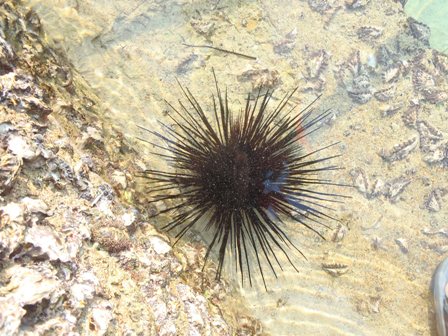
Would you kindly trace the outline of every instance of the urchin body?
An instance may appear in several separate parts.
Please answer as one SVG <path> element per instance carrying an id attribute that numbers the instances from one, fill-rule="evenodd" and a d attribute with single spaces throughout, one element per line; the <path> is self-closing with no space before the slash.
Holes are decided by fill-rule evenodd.
<path id="1" fill-rule="evenodd" d="M 178 229 L 178 239 L 195 226 L 205 223 L 203 229 L 212 232 L 212 239 L 208 246 L 205 263 L 212 249 L 218 248 L 218 263 L 217 278 L 221 276 L 227 248 L 231 251 L 243 281 L 246 270 L 251 283 L 251 262 L 257 265 L 264 282 L 263 260 L 267 262 L 268 268 L 276 275 L 274 264 L 283 269 L 276 254 L 281 253 L 296 270 L 287 249 L 294 249 L 303 255 L 284 232 L 284 220 L 290 219 L 321 235 L 312 225 L 326 225 L 325 221 L 333 218 L 327 214 L 328 207 L 324 203 L 337 202 L 338 195 L 315 190 L 317 185 L 336 185 L 330 181 L 318 177 L 321 171 L 338 169 L 324 163 L 338 155 L 312 159 L 317 153 L 331 145 L 309 153 L 305 153 L 300 140 L 317 128 L 318 123 L 326 117 L 327 112 L 312 118 L 312 111 L 307 109 L 297 112 L 290 105 L 289 101 L 292 94 L 285 96 L 275 108 L 268 108 L 273 92 L 269 92 L 252 100 L 248 95 L 245 108 L 237 118 L 233 116 L 228 106 L 227 93 L 223 96 L 216 84 L 217 99 L 213 98 L 212 119 L 207 115 L 189 90 L 182 89 L 188 102 L 187 106 L 180 101 L 180 108 L 171 107 L 174 113 L 170 117 L 176 126 L 176 131 L 164 124 L 167 134 L 149 131 L 166 142 L 166 146 L 154 145 L 168 152 L 161 154 L 173 166 L 169 171 L 147 170 L 143 175 L 150 183 L 150 192 L 154 194 L 153 201 L 168 200 L 173 204 L 162 212 L 173 212 L 172 219 L 163 228 L 167 230 Z M 248 257 L 254 251 L 255 261 Z M 306 213 L 306 216 L 297 216 L 297 212 Z"/>

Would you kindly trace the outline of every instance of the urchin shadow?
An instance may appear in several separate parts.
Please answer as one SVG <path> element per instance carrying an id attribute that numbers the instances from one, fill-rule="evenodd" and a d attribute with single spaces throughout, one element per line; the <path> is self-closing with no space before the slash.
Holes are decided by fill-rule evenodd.
<path id="1" fill-rule="evenodd" d="M 270 103 L 274 93 L 268 90 L 263 94 L 259 91 L 255 99 L 248 94 L 244 108 L 236 118 L 229 108 L 227 90 L 222 94 L 214 72 L 216 96 L 212 95 L 211 113 L 207 113 L 189 90 L 178 83 L 185 99 L 180 99 L 177 108 L 168 102 L 172 112 L 167 117 L 175 128 L 161 121 L 163 133 L 139 126 L 161 142 L 141 139 L 156 148 L 154 154 L 165 160 L 168 164 L 165 170 L 148 169 L 140 175 L 145 179 L 151 199 L 150 203 L 164 201 L 168 206 L 159 213 L 170 215 L 169 220 L 161 229 L 173 233 L 177 241 L 193 230 L 200 232 L 207 246 L 204 267 L 212 253 L 216 254 L 217 264 L 216 278 L 220 279 L 224 266 L 229 264 L 240 276 L 242 286 L 246 281 L 252 286 L 253 274 L 258 272 L 267 291 L 265 275 L 269 271 L 276 277 L 286 264 L 298 272 L 295 261 L 299 255 L 305 258 L 305 254 L 290 238 L 286 231 L 286 221 L 292 221 L 323 239 L 323 230 L 328 229 L 335 220 L 332 204 L 341 203 L 346 196 L 330 191 L 335 188 L 347 186 L 324 178 L 325 173 L 341 169 L 332 163 L 340 154 L 335 152 L 335 143 L 307 152 L 303 146 L 303 140 L 319 129 L 331 112 L 315 113 L 311 107 L 317 99 L 300 111 L 289 101 L 296 90 L 286 95 L 275 104 Z"/>

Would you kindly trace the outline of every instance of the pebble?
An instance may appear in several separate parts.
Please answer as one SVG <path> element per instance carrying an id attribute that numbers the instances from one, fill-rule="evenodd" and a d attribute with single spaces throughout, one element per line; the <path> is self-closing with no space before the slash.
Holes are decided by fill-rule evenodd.
<path id="1" fill-rule="evenodd" d="M 38 155 L 33 147 L 27 143 L 27 141 L 21 136 L 16 135 L 12 135 L 9 137 L 8 144 L 8 149 L 14 154 L 19 157 L 27 160 L 31 160 L 35 159 Z"/>

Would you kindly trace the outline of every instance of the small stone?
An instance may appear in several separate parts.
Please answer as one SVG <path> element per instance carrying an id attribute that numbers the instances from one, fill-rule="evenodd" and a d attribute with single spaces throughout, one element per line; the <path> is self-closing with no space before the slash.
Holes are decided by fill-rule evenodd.
<path id="1" fill-rule="evenodd" d="M 36 247 L 40 248 L 41 254 L 47 254 L 50 260 L 59 260 L 62 262 L 67 262 L 71 260 L 70 256 L 64 241 L 60 234 L 51 228 L 47 226 L 39 225 L 34 225 L 27 230 L 25 237 L 25 242 L 29 243 Z"/>
<path id="2" fill-rule="evenodd" d="M 104 141 L 101 132 L 97 129 L 93 127 L 87 127 L 87 131 L 83 134 L 81 142 L 83 148 L 90 148 L 94 147 L 103 148 L 104 144 Z"/>
<path id="3" fill-rule="evenodd" d="M 20 204 L 12 202 L 0 208 L 0 212 L 4 215 L 8 215 L 9 221 L 14 222 L 18 222 L 16 223 L 22 224 L 24 219 L 23 217 L 24 213 L 24 206 Z"/>
<path id="4" fill-rule="evenodd" d="M 70 287 L 70 296 L 73 306 L 79 308 L 83 308 L 87 300 L 92 299 L 95 293 L 96 293 L 96 289 L 99 285 L 99 281 L 97 277 L 91 272 L 84 272 L 78 277 L 77 282 Z"/>
<path id="5" fill-rule="evenodd" d="M 407 254 L 409 252 L 408 243 L 406 239 L 403 238 L 399 238 L 395 240 L 396 243 L 400 249 L 402 253 Z"/>
<path id="6" fill-rule="evenodd" d="M 27 160 L 31 160 L 35 159 L 38 155 L 35 150 L 32 146 L 28 144 L 24 137 L 16 135 L 11 135 L 8 141 L 8 148 L 10 152 L 11 152 L 20 158 L 26 159 Z"/>
<path id="7" fill-rule="evenodd" d="M 21 306 L 33 304 L 41 301 L 43 299 L 63 293 L 56 293 L 57 289 L 60 285 L 59 281 L 50 278 L 36 270 L 18 265 L 15 265 L 5 270 L 10 278 L 10 281 L 4 290 L 6 290 L 10 293 L 6 296 L 13 298 L 16 303 Z"/>
<path id="8" fill-rule="evenodd" d="M 95 335 L 99 335 L 100 336 L 105 335 L 109 327 L 111 321 L 113 320 L 112 305 L 109 301 L 101 300 L 100 302 L 95 304 L 95 306 L 92 310 L 90 321 L 90 327 L 91 331 L 93 331 Z"/>
<path id="9" fill-rule="evenodd" d="M 0 334 L 5 335 L 18 335 L 19 328 L 21 324 L 21 319 L 26 313 L 25 309 L 21 308 L 12 298 L 8 298 L 0 297 Z"/>
<path id="10" fill-rule="evenodd" d="M 383 240 L 379 237 L 374 237 L 372 240 L 372 248 L 376 250 L 383 249 L 384 249 L 383 244 Z"/>
<path id="11" fill-rule="evenodd" d="M 348 8 L 353 9 L 358 9 L 363 8 L 371 1 L 369 0 L 345 0 L 345 3 Z"/>
<path id="12" fill-rule="evenodd" d="M 403 106 L 403 104 L 399 103 L 395 103 L 397 104 L 387 105 L 381 108 L 381 115 L 384 117 L 390 117 L 394 115 L 399 111 L 400 111 Z"/>
<path id="13" fill-rule="evenodd" d="M 120 189 L 125 190 L 127 186 L 127 181 L 125 173 L 121 172 L 122 171 L 115 170 L 112 174 L 111 178 L 112 180 L 112 184 L 114 187 L 118 187 Z"/>
<path id="14" fill-rule="evenodd" d="M 348 227 L 342 224 L 338 224 L 338 226 L 334 233 L 332 237 L 332 241 L 335 242 L 341 242 L 344 238 L 348 232 Z"/>
<path id="15" fill-rule="evenodd" d="M 152 247 L 157 254 L 165 254 L 171 251 L 171 249 L 172 249 L 170 245 L 159 237 L 157 236 L 150 236 L 148 239 Z"/>
<path id="16" fill-rule="evenodd" d="M 131 226 L 136 221 L 137 217 L 135 212 L 130 212 L 122 215 L 122 220 L 125 227 Z"/>
<path id="17" fill-rule="evenodd" d="M 36 213 L 47 214 L 49 209 L 47 204 L 41 200 L 39 199 L 34 199 L 27 197 L 25 197 L 20 200 L 20 203 L 24 205 L 27 211 L 31 213 Z"/>

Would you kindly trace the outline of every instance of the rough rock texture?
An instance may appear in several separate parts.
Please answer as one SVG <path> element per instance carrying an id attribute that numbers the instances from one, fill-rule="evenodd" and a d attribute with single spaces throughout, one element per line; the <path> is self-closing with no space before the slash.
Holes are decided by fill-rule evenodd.
<path id="1" fill-rule="evenodd" d="M 228 88 L 229 104 L 236 113 L 243 106 L 244 96 L 259 84 L 275 87 L 278 99 L 297 86 L 300 92 L 293 96 L 299 111 L 321 94 L 315 105 L 316 113 L 329 109 L 333 112 L 327 124 L 306 140 L 307 150 L 315 150 L 327 144 L 340 142 L 324 154 L 344 155 L 332 163 L 346 168 L 334 172 L 334 182 L 355 185 L 356 189 L 341 191 L 352 197 L 345 204 L 337 205 L 335 215 L 346 228 L 327 233 L 327 241 L 318 240 L 289 224 L 286 232 L 306 255 L 307 261 L 297 258 L 300 274 L 286 268 L 277 279 L 271 274 L 269 292 L 245 288 L 242 292 L 252 311 L 274 335 L 325 335 L 429 335 L 435 333 L 429 286 L 434 269 L 447 254 L 448 182 L 448 57 L 428 48 L 426 43 L 428 30 L 408 18 L 403 11 L 404 0 L 371 1 L 367 0 L 261 0 L 257 1 L 125 0 L 106 1 L 90 0 L 26 0 L 41 16 L 50 40 L 67 51 L 70 60 L 91 85 L 104 104 L 108 104 L 107 114 L 130 137 L 151 138 L 134 125 L 141 125 L 159 131 L 164 130 L 158 122 L 169 123 L 169 111 L 164 100 L 176 103 L 181 94 L 175 79 L 187 86 L 199 101 L 210 105 L 214 70 L 221 85 Z M 239 52 L 256 58 L 250 59 L 206 48 L 191 47 L 186 45 L 212 45 Z M 147 168 L 158 169 L 156 156 Z M 11 59 L 7 47 L 3 52 Z"/>
<path id="2" fill-rule="evenodd" d="M 80 77 L 70 66 L 62 54 L 47 47 L 38 16 L 32 11 L 17 8 L 13 1 L 3 1 L 0 6 L 0 272 L 0 335 L 210 335 L 253 334 L 260 331 L 259 323 L 234 307 L 242 306 L 228 296 L 226 283 L 214 281 L 212 268 L 202 272 L 200 262 L 205 250 L 200 245 L 192 243 L 179 247 L 175 255 L 168 238 L 156 231 L 143 207 L 132 206 L 134 182 L 133 175 L 144 164 L 126 144 L 119 132 L 104 124 L 99 117 L 103 112 L 100 103 Z"/>

